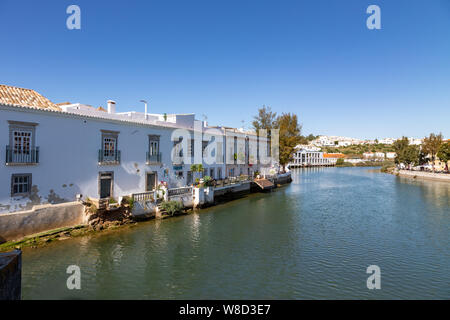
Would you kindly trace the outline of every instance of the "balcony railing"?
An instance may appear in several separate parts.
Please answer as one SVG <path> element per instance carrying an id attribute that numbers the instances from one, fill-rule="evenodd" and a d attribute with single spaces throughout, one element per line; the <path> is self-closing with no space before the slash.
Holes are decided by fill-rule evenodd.
<path id="1" fill-rule="evenodd" d="M 147 164 L 154 163 L 161 163 L 162 156 L 161 153 L 155 153 L 149 154 L 151 153 L 147 151 L 146 156 L 146 162 Z"/>
<path id="2" fill-rule="evenodd" d="M 10 165 L 33 164 L 38 164 L 39 162 L 39 147 L 31 148 L 27 150 L 23 150 L 19 151 L 15 150 L 9 146 L 6 146 L 6 165 Z"/>
<path id="3" fill-rule="evenodd" d="M 118 150 L 104 150 L 100 149 L 98 153 L 98 163 L 101 165 L 107 165 L 120 164 L 121 158 L 121 152 Z"/>

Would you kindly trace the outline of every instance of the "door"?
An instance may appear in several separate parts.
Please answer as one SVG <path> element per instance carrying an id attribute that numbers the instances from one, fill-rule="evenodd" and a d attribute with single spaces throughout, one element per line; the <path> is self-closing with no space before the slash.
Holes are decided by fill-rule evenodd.
<path id="1" fill-rule="evenodd" d="M 112 197 L 113 179 L 113 173 L 111 172 L 103 172 L 105 173 L 100 173 L 99 178 L 99 194 L 101 199 Z"/>
<path id="2" fill-rule="evenodd" d="M 152 191 L 156 189 L 156 186 L 157 176 L 156 172 L 150 172 L 152 173 L 147 173 L 146 180 L 146 191 Z"/>

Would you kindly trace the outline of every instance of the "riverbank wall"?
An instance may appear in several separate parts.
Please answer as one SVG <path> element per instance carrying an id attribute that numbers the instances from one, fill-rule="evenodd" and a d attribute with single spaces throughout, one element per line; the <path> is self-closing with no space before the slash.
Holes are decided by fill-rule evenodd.
<path id="1" fill-rule="evenodd" d="M 21 300 L 21 276 L 22 256 L 22 252 L 19 250 L 15 250 L 7 253 L 0 253 L 0 300 Z"/>
<path id="2" fill-rule="evenodd" d="M 29 235 L 63 227 L 68 227 L 80 225 L 87 223 L 84 207 L 82 203 L 78 202 L 69 202 L 65 203 L 52 205 L 53 204 L 40 205 L 34 206 L 31 210 L 9 213 L 0 214 L 0 243 L 12 240 L 20 239 Z"/>
<path id="3" fill-rule="evenodd" d="M 429 172 L 418 171 L 402 170 L 395 170 L 394 173 L 395 174 L 402 177 L 406 177 L 414 179 L 419 179 L 432 180 L 437 181 L 450 182 L 450 174 L 435 173 Z"/>
<path id="4" fill-rule="evenodd" d="M 74 202 L 55 205 L 48 205 L 36 206 L 31 210 L 0 215 L 0 251 L 12 248 L 19 248 L 30 245 L 37 246 L 56 239 L 63 240 L 73 235 L 80 235 L 94 231 L 99 231 L 154 218 L 169 218 L 160 208 L 161 201 L 150 197 L 150 193 L 141 194 L 136 197 L 131 196 L 127 201 L 123 200 L 119 203 L 102 206 L 100 202 L 93 199 L 83 202 Z M 271 190 L 265 190 L 251 179 L 249 180 L 235 181 L 215 187 L 186 187 L 166 190 L 163 201 L 177 201 L 183 204 L 182 212 L 187 213 L 191 209 L 209 207 L 221 203 L 228 202 L 246 195 L 246 194 Z M 293 181 L 290 172 L 265 178 L 273 184 L 273 189 Z M 136 198 L 132 202 L 132 206 L 129 200 Z M 137 201 L 140 197 L 143 201 Z"/>

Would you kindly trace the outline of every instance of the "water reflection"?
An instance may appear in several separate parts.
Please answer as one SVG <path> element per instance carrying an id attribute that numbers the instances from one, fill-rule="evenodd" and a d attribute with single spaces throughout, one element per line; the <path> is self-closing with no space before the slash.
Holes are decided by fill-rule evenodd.
<path id="1" fill-rule="evenodd" d="M 25 249 L 23 264 L 23 298 L 144 299 L 246 299 L 356 298 L 379 299 L 404 298 L 449 298 L 450 237 L 449 186 L 431 181 L 405 180 L 391 175 L 374 172 L 367 168 L 310 168 L 295 170 L 292 184 L 267 194 L 255 194 L 190 215 L 161 221 L 151 221 L 118 231 L 67 240 L 37 250 Z M 82 271 L 82 291 L 68 292 L 65 286 L 66 278 L 65 269 L 70 264 L 78 264 Z M 379 291 L 367 290 L 365 269 L 372 264 L 380 265 L 382 272 L 383 289 Z"/>

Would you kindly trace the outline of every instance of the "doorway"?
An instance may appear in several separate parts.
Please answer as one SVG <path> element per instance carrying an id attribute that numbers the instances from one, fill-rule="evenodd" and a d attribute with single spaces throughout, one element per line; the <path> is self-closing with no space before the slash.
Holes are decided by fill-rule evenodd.
<path id="1" fill-rule="evenodd" d="M 188 171 L 187 174 L 187 179 L 186 184 L 189 185 L 193 184 L 193 175 L 192 171 Z"/>
<path id="2" fill-rule="evenodd" d="M 99 191 L 100 199 L 109 198 L 113 196 L 113 189 L 114 173 L 112 172 L 100 172 L 99 175 Z"/>
<path id="3" fill-rule="evenodd" d="M 157 183 L 157 173 L 155 172 L 147 172 L 146 175 L 146 191 L 152 191 L 156 189 Z"/>

